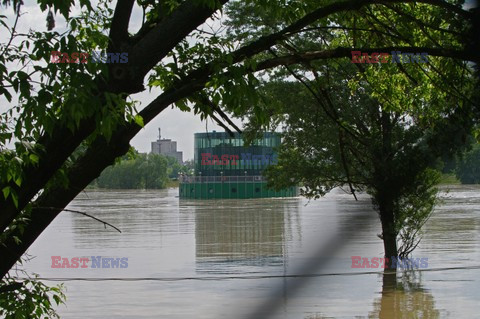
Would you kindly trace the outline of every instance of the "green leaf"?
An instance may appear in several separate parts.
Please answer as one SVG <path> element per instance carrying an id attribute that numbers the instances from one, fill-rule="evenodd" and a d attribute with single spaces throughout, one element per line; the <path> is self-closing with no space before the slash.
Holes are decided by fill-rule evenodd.
<path id="1" fill-rule="evenodd" d="M 3 194 L 5 199 L 7 199 L 10 193 L 10 188 L 8 185 L 6 188 L 5 186 L 2 190 Z"/>
<path id="2" fill-rule="evenodd" d="M 15 179 L 15 181 L 14 181 L 17 186 L 21 186 L 22 178 L 21 177 L 17 177 L 19 178 Z"/>
<path id="3" fill-rule="evenodd" d="M 12 98 L 11 94 L 8 91 L 8 90 L 2 87 L 0 87 L 0 94 L 3 94 L 8 101 L 9 102 L 11 102 Z"/>
<path id="4" fill-rule="evenodd" d="M 11 195 L 12 199 L 16 208 L 18 208 L 18 195 L 13 191 L 12 190 Z"/>
<path id="5" fill-rule="evenodd" d="M 143 118 L 139 115 L 135 115 L 134 120 L 136 124 L 142 127 L 144 127 L 144 123 Z"/>
<path id="6" fill-rule="evenodd" d="M 32 154 L 29 155 L 29 158 L 31 162 L 35 164 L 39 162 L 39 158 L 38 155 L 32 153 Z"/>

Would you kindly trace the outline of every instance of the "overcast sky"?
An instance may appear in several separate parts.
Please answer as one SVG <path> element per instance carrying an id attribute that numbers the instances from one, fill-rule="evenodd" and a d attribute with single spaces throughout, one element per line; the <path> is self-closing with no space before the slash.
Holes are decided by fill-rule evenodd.
<path id="1" fill-rule="evenodd" d="M 158 128 L 161 127 L 162 138 L 169 138 L 177 141 L 177 147 L 179 151 L 183 151 L 183 160 L 193 159 L 193 145 L 194 133 L 199 132 L 205 132 L 207 123 L 209 131 L 213 130 L 224 131 L 223 129 L 210 120 L 206 123 L 192 113 L 183 112 L 176 108 L 169 107 L 161 113 L 151 122 L 137 134 L 131 143 L 135 148 L 142 152 L 149 152 L 151 148 L 150 143 L 158 138 Z M 145 105 L 157 95 L 142 92 L 144 93 L 133 95 L 136 99 L 145 103 Z M 240 120 L 233 120 L 238 125 L 242 125 Z"/>

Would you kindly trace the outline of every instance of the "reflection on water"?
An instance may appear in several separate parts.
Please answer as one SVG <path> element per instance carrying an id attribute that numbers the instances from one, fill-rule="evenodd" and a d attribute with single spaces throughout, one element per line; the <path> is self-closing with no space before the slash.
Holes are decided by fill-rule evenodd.
<path id="1" fill-rule="evenodd" d="M 386 272 L 381 275 L 382 279 L 382 289 L 378 296 L 374 300 L 372 309 L 367 316 L 356 315 L 355 318 L 382 319 L 409 319 L 413 318 L 432 319 L 443 318 L 448 317 L 448 312 L 444 311 L 440 312 L 436 307 L 434 298 L 431 292 L 422 286 L 421 272 L 412 271 L 397 273 Z M 306 315 L 305 319 L 335 318 L 319 313 Z"/>
<path id="2" fill-rule="evenodd" d="M 404 272 L 398 275 L 400 278 L 391 273 L 385 273 L 383 276 L 383 281 L 381 297 L 377 298 L 374 302 L 374 310 L 369 314 L 369 318 L 378 318 L 382 319 L 399 318 L 414 318 L 433 319 L 440 318 L 440 313 L 435 307 L 434 297 L 428 290 L 423 288 L 421 282 L 421 273 L 417 272 Z"/>
<path id="3" fill-rule="evenodd" d="M 233 264 L 237 266 L 251 265 L 264 266 L 278 264 L 282 265 L 285 261 L 286 242 L 293 237 L 289 232 L 292 226 L 297 228 L 296 232 L 301 233 L 300 224 L 291 221 L 298 220 L 299 203 L 298 199 L 288 200 L 263 199 L 251 201 L 250 205 L 241 202 L 225 200 L 218 205 L 198 206 L 195 210 L 195 240 L 197 271 L 206 271 L 217 270 L 222 264 L 226 266 Z"/>
<path id="4" fill-rule="evenodd" d="M 321 200 L 309 202 L 301 198 L 198 201 L 178 200 L 176 189 L 156 191 L 86 191 L 71 204 L 70 208 L 87 212 L 120 228 L 121 234 L 92 220 L 76 214 L 62 213 L 31 248 L 30 254 L 37 256 L 28 266 L 28 270 L 38 273 L 43 277 L 82 278 L 154 278 L 158 280 L 108 281 L 96 282 L 77 280 L 67 282 L 67 306 L 59 309 L 62 318 L 226 318 L 460 318 L 477 316 L 477 304 L 480 296 L 479 269 L 428 271 L 432 268 L 480 265 L 479 227 L 480 223 L 480 196 L 478 187 L 456 187 L 444 196 L 445 200 L 427 224 L 424 238 L 414 257 L 428 257 L 429 269 L 423 272 L 399 273 L 397 277 L 384 274 L 378 269 L 351 269 L 351 256 L 380 257 L 383 251 L 382 243 L 377 236 L 381 231 L 377 215 L 371 208 L 368 196 L 360 196 L 358 203 L 338 189 Z M 68 257 L 83 256 L 128 257 L 128 269 L 51 269 L 51 255 Z M 310 277 L 297 277 L 298 274 L 316 274 Z"/>

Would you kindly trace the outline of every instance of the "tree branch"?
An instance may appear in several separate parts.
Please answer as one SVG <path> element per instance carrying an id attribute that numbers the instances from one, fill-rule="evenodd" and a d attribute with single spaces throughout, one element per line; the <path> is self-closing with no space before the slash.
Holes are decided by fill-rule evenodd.
<path id="1" fill-rule="evenodd" d="M 355 190 L 353 187 L 351 179 L 348 165 L 344 150 L 344 139 L 343 132 L 340 128 L 339 131 L 339 147 L 342 164 L 343 167 L 346 175 L 346 179 L 351 193 L 354 197 L 357 202 L 358 200 Z"/>
<path id="2" fill-rule="evenodd" d="M 109 226 L 121 233 L 121 230 L 115 226 L 98 218 L 91 215 L 87 213 L 80 211 L 68 209 L 63 208 L 65 209 L 61 209 L 62 211 L 74 213 L 83 215 L 84 216 L 91 218 L 104 224 L 105 228 L 107 227 L 105 226 Z M 53 210 L 57 210 L 60 208 L 54 207 L 37 207 L 41 209 Z"/>
<path id="3" fill-rule="evenodd" d="M 108 52 L 112 52 L 119 48 L 123 42 L 125 42 L 128 38 L 128 28 L 133 7 L 135 0 L 118 0 L 115 9 L 110 30 L 109 37 L 111 41 L 109 47 Z"/>
<path id="4" fill-rule="evenodd" d="M 170 15 L 163 20 L 150 31 L 143 36 L 132 48 L 132 54 L 129 55 L 129 63 L 135 66 L 135 71 L 134 78 L 143 80 L 144 76 L 176 46 L 181 41 L 191 32 L 208 19 L 218 8 L 213 9 L 204 5 L 199 5 L 198 1 L 189 0 L 184 2 Z M 221 0 L 218 2 L 222 5 L 229 0 Z"/>
<path id="5" fill-rule="evenodd" d="M 16 13 L 16 16 L 14 24 L 10 32 L 10 38 L 6 46 L 5 46 L 3 51 L 0 55 L 3 56 L 4 56 L 10 45 L 15 37 L 16 29 L 17 24 L 20 16 L 20 12 L 18 10 Z"/>
<path id="6" fill-rule="evenodd" d="M 475 62 L 479 61 L 479 53 L 472 52 L 459 49 L 437 48 L 403 46 L 398 46 L 396 47 L 362 48 L 345 48 L 341 47 L 332 49 L 317 51 L 306 52 L 274 58 L 260 62 L 257 66 L 256 71 L 260 71 L 282 65 L 289 65 L 299 63 L 303 61 L 309 61 L 334 58 L 349 57 L 351 58 L 351 51 L 359 51 L 371 54 L 375 52 L 385 52 L 398 51 L 416 53 L 427 53 L 432 56 L 447 57 Z"/>
<path id="7" fill-rule="evenodd" d="M 2 256 L 2 263 L 0 263 L 0 278 L 4 276 L 28 248 L 48 226 L 63 209 L 94 179 L 99 176 L 103 169 L 114 163 L 115 158 L 126 153 L 129 149 L 129 141 L 141 128 L 135 124 L 120 126 L 108 142 L 104 137 L 99 135 L 83 155 L 79 157 L 75 163 L 66 170 L 66 175 L 69 181 L 69 186 L 65 188 L 61 186 L 53 187 L 45 190 L 37 199 L 33 204 L 28 224 L 25 225 L 23 232 L 16 228 L 5 240 L 0 246 L 0 256 Z M 19 244 L 15 241 L 14 237 L 22 238 Z"/>
<path id="8" fill-rule="evenodd" d="M 221 109 L 221 108 L 210 100 L 206 95 L 202 95 L 200 102 L 207 106 L 211 108 L 213 112 L 218 113 L 224 121 L 225 121 L 239 133 L 242 133 L 241 129 L 234 123 L 233 122 Z M 219 125 L 220 125 L 227 130 L 232 134 L 234 134 L 232 132 L 223 125 L 219 123 Z"/>

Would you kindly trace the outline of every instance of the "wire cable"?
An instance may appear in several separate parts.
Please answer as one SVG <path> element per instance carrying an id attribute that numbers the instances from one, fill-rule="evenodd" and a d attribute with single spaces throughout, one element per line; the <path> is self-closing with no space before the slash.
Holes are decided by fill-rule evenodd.
<path id="1" fill-rule="evenodd" d="M 317 274 L 308 274 L 266 275 L 238 276 L 215 276 L 193 277 L 129 277 L 78 277 L 36 277 L 35 280 L 50 281 L 128 281 L 163 281 L 167 282 L 186 281 L 207 281 L 230 280 L 248 280 L 288 278 L 309 278 L 335 276 L 353 276 L 379 274 L 394 275 L 399 272 L 391 271 L 369 271 L 365 272 L 333 273 Z M 464 270 L 475 269 L 480 269 L 480 265 L 470 266 L 448 267 L 440 268 L 418 269 L 406 269 L 401 271 L 431 272 L 442 271 Z M 11 277 L 20 280 L 25 280 L 30 278 L 24 277 Z"/>

